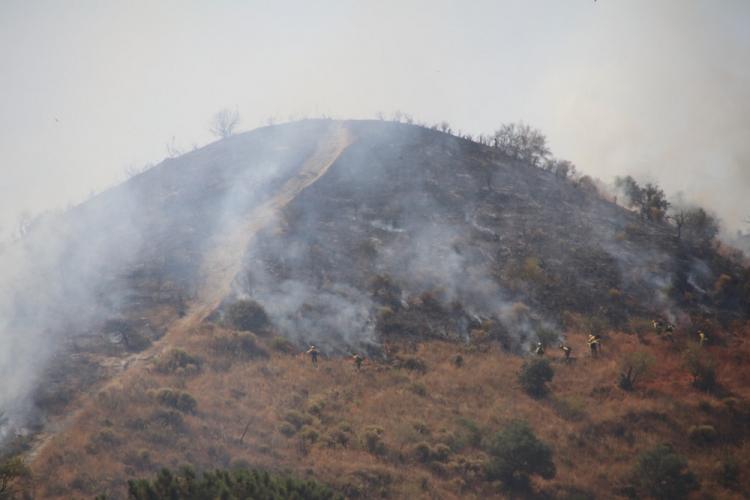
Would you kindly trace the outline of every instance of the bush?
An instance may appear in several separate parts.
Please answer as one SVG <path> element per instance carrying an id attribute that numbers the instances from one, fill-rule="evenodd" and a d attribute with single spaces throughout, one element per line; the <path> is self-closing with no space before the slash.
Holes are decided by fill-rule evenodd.
<path id="1" fill-rule="evenodd" d="M 161 410 L 153 413 L 150 418 L 150 422 L 154 423 L 160 427 L 171 429 L 173 431 L 182 431 L 184 428 L 184 421 L 182 416 L 179 412 L 172 410 Z"/>
<path id="2" fill-rule="evenodd" d="M 181 370 L 187 374 L 194 374 L 199 372 L 202 362 L 200 358 L 191 356 L 181 349 L 173 349 L 165 356 L 159 358 L 156 362 L 156 370 L 162 373 L 175 373 Z"/>
<path id="3" fill-rule="evenodd" d="M 279 352 L 289 354 L 294 353 L 295 349 L 294 345 L 287 339 L 281 336 L 277 336 L 272 339 L 271 344 L 271 348 Z"/>
<path id="4" fill-rule="evenodd" d="M 638 489 L 659 500 L 670 500 L 686 498 L 690 492 L 698 489 L 698 482 L 694 475 L 687 468 L 687 461 L 682 457 L 674 452 L 669 445 L 660 445 L 639 455 L 633 474 L 634 481 Z"/>
<path id="5" fill-rule="evenodd" d="M 295 426 L 288 422 L 283 422 L 279 425 L 278 429 L 280 433 L 287 437 L 291 437 L 292 436 L 297 432 L 297 428 Z"/>
<path id="6" fill-rule="evenodd" d="M 13 457 L 0 461 L 0 499 L 15 498 L 15 494 L 20 492 L 23 482 L 31 477 L 31 471 L 26 465 L 20 457 Z"/>
<path id="7" fill-rule="evenodd" d="M 654 362 L 654 358 L 649 354 L 643 351 L 635 351 L 627 354 L 621 362 L 621 370 L 618 385 L 621 389 L 628 391 L 633 390 L 637 381 L 647 375 Z"/>
<path id="8" fill-rule="evenodd" d="M 421 358 L 415 357 L 407 357 L 400 360 L 400 367 L 404 368 L 411 371 L 415 371 L 421 373 L 425 373 L 427 369 L 426 363 Z"/>
<path id="9" fill-rule="evenodd" d="M 716 429 L 711 425 L 697 425 L 689 427 L 688 435 L 691 442 L 700 445 L 706 445 L 715 442 L 718 435 Z"/>
<path id="10" fill-rule="evenodd" d="M 215 351 L 227 355 L 244 359 L 265 358 L 269 356 L 267 351 L 259 345 L 255 336 L 251 333 L 242 333 L 232 332 L 234 333 L 215 336 L 213 343 L 213 347 Z"/>
<path id="11" fill-rule="evenodd" d="M 193 413 L 197 407 L 197 402 L 193 396 L 187 392 L 169 388 L 162 388 L 156 392 L 156 399 L 162 404 L 178 410 L 184 413 Z"/>
<path id="12" fill-rule="evenodd" d="M 716 466 L 715 472 L 717 480 L 721 485 L 727 488 L 734 489 L 739 486 L 740 467 L 736 459 L 730 456 L 717 463 Z"/>
<path id="13" fill-rule="evenodd" d="M 293 425 L 297 430 L 304 426 L 312 423 L 312 417 L 310 416 L 295 410 L 290 410 L 283 416 L 284 420 Z"/>
<path id="14" fill-rule="evenodd" d="M 549 391 L 547 383 L 551 381 L 554 375 L 554 371 L 547 359 L 534 359 L 524 363 L 518 377 L 519 382 L 523 390 L 532 397 L 544 397 Z"/>
<path id="15" fill-rule="evenodd" d="M 230 499 L 249 498 L 294 498 L 312 500 L 343 500 L 342 496 L 336 493 L 330 488 L 312 480 L 299 480 L 287 475 L 271 474 L 265 471 L 257 470 L 236 469 L 231 471 L 219 470 L 198 474 L 188 467 L 184 467 L 177 474 L 167 469 L 162 469 L 154 480 L 142 479 L 128 481 L 128 497 L 134 500 L 144 500 L 178 498 L 226 498 Z"/>
<path id="16" fill-rule="evenodd" d="M 691 374 L 693 378 L 693 386 L 703 391 L 710 392 L 714 390 L 717 384 L 715 362 L 706 351 L 696 346 L 690 346 L 685 353 L 685 364 L 688 370 Z"/>
<path id="17" fill-rule="evenodd" d="M 376 426 L 369 426 L 365 429 L 364 438 L 364 444 L 366 449 L 371 453 L 379 455 L 385 453 L 385 445 L 382 440 L 382 436 L 384 432 L 383 428 Z"/>
<path id="18" fill-rule="evenodd" d="M 423 384 L 419 383 L 414 383 L 409 386 L 410 390 L 415 394 L 421 397 L 426 397 L 428 393 L 427 389 Z"/>
<path id="19" fill-rule="evenodd" d="M 513 488 L 523 488 L 528 487 L 530 475 L 538 475 L 545 479 L 552 479 L 556 473 L 556 469 L 552 459 L 552 452 L 551 448 L 539 440 L 525 422 L 519 421 L 513 421 L 504 429 L 494 436 L 488 450 L 490 458 L 486 466 L 486 473 L 489 480 L 501 480 L 506 486 Z"/>
<path id="20" fill-rule="evenodd" d="M 269 324 L 269 319 L 263 307 L 257 302 L 250 300 L 239 300 L 228 307 L 226 313 L 226 319 L 229 324 L 238 330 L 259 332 L 266 328 Z"/>

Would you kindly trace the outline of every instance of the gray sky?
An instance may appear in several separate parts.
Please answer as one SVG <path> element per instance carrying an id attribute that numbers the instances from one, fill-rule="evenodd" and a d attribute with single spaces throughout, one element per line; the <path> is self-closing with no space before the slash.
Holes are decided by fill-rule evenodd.
<path id="1" fill-rule="evenodd" d="M 122 179 L 125 168 L 163 160 L 168 141 L 185 150 L 211 141 L 207 123 L 218 108 L 238 107 L 244 129 L 252 129 L 271 117 L 331 115 L 340 118 L 363 118 L 400 109 L 428 122 L 447 120 L 456 128 L 473 133 L 490 132 L 503 122 L 523 120 L 545 131 L 557 156 L 573 160 L 581 170 L 609 182 L 617 174 L 629 173 L 660 182 L 671 194 L 679 191 L 718 212 L 732 230 L 750 213 L 750 2 L 704 0 L 430 1 L 202 2 L 174 1 L 0 1 L 0 226 L 5 237 L 21 212 L 63 207 Z"/>

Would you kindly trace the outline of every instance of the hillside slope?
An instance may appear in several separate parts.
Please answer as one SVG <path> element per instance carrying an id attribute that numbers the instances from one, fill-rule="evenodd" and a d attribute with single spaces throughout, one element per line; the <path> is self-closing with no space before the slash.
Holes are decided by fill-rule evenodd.
<path id="1" fill-rule="evenodd" d="M 525 419 L 554 450 L 558 478 L 535 485 L 553 498 L 578 493 L 604 498 L 629 491 L 626 476 L 636 454 L 661 440 L 673 443 L 702 477 L 705 492 L 718 487 L 727 498 L 734 494 L 713 475 L 717 460 L 746 456 L 747 360 L 748 271 L 711 248 L 679 240 L 670 224 L 647 222 L 597 193 L 592 184 L 559 177 L 471 142 L 417 126 L 367 121 L 336 122 L 323 120 L 270 127 L 233 137 L 162 164 L 66 214 L 65 250 L 49 259 L 48 270 L 66 269 L 67 285 L 44 295 L 42 311 L 52 304 L 65 321 L 44 321 L 45 327 L 69 340 L 54 356 L 33 399 L 42 416 L 34 440 L 18 439 L 16 448 L 29 448 L 39 495 L 52 498 L 104 492 L 122 498 L 126 479 L 187 463 L 203 468 L 247 464 L 317 476 L 353 497 L 488 497 L 500 487 L 483 479 L 489 438 L 513 418 Z M 578 361 L 568 364 L 556 359 L 551 396 L 537 400 L 526 395 L 515 381 L 530 347 L 541 339 L 552 353 L 559 340 L 572 344 Z M 699 353 L 716 364 L 719 383 L 704 393 L 692 387 L 684 356 L 694 351 L 697 329 L 706 330 L 712 342 Z M 616 388 L 624 358 L 636 351 L 661 361 L 633 393 Z M 230 315 L 232 305 L 245 299 L 262 308 L 269 319 L 252 332 L 239 332 Z M 655 316 L 676 323 L 675 343 L 655 339 L 648 325 Z M 691 425 L 713 425 L 720 438 L 700 447 L 687 439 Z M 585 357 L 587 334 L 602 334 L 605 348 L 600 360 Z M 313 342 L 328 356 L 315 371 L 299 353 Z M 369 353 L 364 372 L 356 372 L 346 358 L 355 349 Z M 41 230 L 26 245 L 48 242 Z M 749 464 L 740 461 L 742 482 Z"/>

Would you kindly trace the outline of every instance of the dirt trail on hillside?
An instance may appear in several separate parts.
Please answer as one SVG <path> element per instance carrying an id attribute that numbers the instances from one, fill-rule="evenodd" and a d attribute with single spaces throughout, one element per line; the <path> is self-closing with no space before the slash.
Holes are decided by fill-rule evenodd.
<path id="1" fill-rule="evenodd" d="M 214 243 L 204 257 L 201 267 L 201 286 L 186 315 L 172 323 L 164 336 L 145 351 L 113 361 L 122 373 L 108 381 L 100 390 L 122 382 L 123 378 L 135 372 L 134 368 L 142 367 L 155 357 L 172 347 L 180 344 L 179 340 L 208 317 L 231 291 L 233 281 L 242 268 L 243 258 L 248 247 L 261 229 L 274 222 L 282 209 L 306 188 L 323 176 L 346 148 L 352 143 L 352 134 L 344 124 L 339 123 L 323 137 L 316 149 L 301 165 L 298 172 L 281 187 L 276 195 L 244 214 L 240 214 L 223 224 L 224 230 L 214 237 Z M 77 411 L 47 424 L 46 429 L 40 433 L 26 457 L 30 463 L 35 459 L 54 436 L 62 432 L 84 416 L 89 405 L 82 405 Z"/>

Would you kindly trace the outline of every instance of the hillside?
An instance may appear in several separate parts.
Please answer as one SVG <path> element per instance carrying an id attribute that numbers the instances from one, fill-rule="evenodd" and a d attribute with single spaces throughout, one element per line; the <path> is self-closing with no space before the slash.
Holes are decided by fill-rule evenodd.
<path id="1" fill-rule="evenodd" d="M 541 498 L 605 498 L 643 493 L 629 475 L 639 454 L 664 441 L 685 457 L 702 485 L 696 494 L 738 499 L 747 483 L 748 464 L 750 276 L 747 269 L 717 248 L 680 239 L 670 223 L 647 221 L 598 192 L 591 180 L 562 177 L 509 157 L 492 148 L 423 127 L 385 122 L 313 120 L 261 129 L 232 137 L 163 163 L 61 216 L 61 221 L 37 229 L 23 245 L 39 252 L 57 241 L 34 280 L 6 311 L 9 328 L 43 332 L 60 347 L 43 351 L 48 362 L 29 403 L 21 385 L 1 400 L 30 432 L 6 441 L 6 449 L 23 451 L 33 473 L 34 492 L 41 498 L 126 494 L 126 481 L 187 463 L 202 469 L 253 466 L 318 479 L 350 498 L 483 498 L 508 495 L 500 483 L 485 478 L 493 436 L 515 419 L 525 420 L 552 452 L 557 475 L 532 483 Z M 519 385 L 518 376 L 538 340 L 545 343 L 554 373 L 548 395 L 533 398 Z M 649 366 L 631 391 L 618 387 L 619 375 L 639 359 Z M 656 336 L 649 323 L 656 318 L 675 323 L 674 342 Z M 602 335 L 602 355 L 590 358 L 585 341 L 590 333 Z M 303 352 L 311 342 L 323 351 L 320 366 L 314 369 Z M 237 321 L 237 303 L 254 308 L 250 326 Z M 716 383 L 701 386 L 696 366 L 714 371 Z M 556 347 L 562 341 L 572 346 L 575 360 L 565 363 Z M 356 351 L 368 356 L 362 371 L 356 371 L 349 356 Z M 695 426 L 712 426 L 712 436 L 696 437 Z M 709 344 L 697 346 L 697 331 L 707 332 Z M 18 304 L 40 312 L 32 322 Z M 732 480 L 721 479 L 726 467 L 738 469 Z"/>

